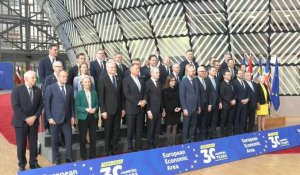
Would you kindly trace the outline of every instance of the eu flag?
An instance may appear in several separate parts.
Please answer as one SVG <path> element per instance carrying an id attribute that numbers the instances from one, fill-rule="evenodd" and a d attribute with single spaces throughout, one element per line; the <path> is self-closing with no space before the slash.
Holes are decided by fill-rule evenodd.
<path id="1" fill-rule="evenodd" d="M 271 99 L 275 110 L 277 111 L 280 105 L 279 90 L 279 77 L 278 64 L 277 55 L 276 57 L 275 66 L 274 77 L 273 75 L 272 90 L 272 94 Z"/>

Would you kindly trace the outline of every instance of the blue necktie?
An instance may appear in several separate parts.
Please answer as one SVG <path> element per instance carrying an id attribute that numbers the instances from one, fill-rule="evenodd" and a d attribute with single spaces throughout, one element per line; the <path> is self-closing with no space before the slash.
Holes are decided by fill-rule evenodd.
<path id="1" fill-rule="evenodd" d="M 61 86 L 61 90 L 64 98 L 66 98 L 66 94 L 64 88 L 64 86 Z"/>
<path id="2" fill-rule="evenodd" d="M 117 87 L 117 85 L 115 76 L 112 76 L 113 81 L 113 85 L 116 89 Z"/>

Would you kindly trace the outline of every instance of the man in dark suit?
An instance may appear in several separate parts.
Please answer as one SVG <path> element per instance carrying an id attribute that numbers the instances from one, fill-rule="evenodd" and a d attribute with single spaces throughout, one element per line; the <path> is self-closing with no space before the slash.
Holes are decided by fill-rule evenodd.
<path id="1" fill-rule="evenodd" d="M 195 71 L 196 69 L 197 71 L 198 65 L 198 64 L 194 59 L 194 54 L 193 50 L 187 50 L 186 53 L 186 60 L 185 60 L 180 63 L 180 69 L 179 76 L 181 80 L 185 75 L 186 74 L 185 71 L 186 65 L 189 64 L 193 65 Z"/>
<path id="2" fill-rule="evenodd" d="M 63 68 L 63 66 L 61 62 L 59 61 L 55 61 L 53 64 L 54 73 L 49 76 L 46 78 L 42 87 L 43 94 L 45 95 L 46 91 L 46 89 L 48 86 L 57 82 L 57 78 L 59 73 Z M 48 120 L 46 116 L 44 116 L 44 127 L 46 130 L 46 134 L 48 135 L 52 134 L 51 133 L 49 126 Z M 44 115 L 46 115 L 45 113 Z"/>
<path id="3" fill-rule="evenodd" d="M 136 64 L 134 64 L 130 66 L 131 75 L 123 79 L 123 92 L 125 100 L 125 109 L 127 124 L 127 135 L 128 147 L 128 151 L 133 151 L 133 144 L 132 146 L 133 138 L 134 133 L 135 135 L 135 139 L 136 139 L 135 143 L 136 145 L 135 149 L 137 150 L 141 150 L 142 148 L 141 141 L 144 116 L 145 116 L 144 108 L 147 103 L 145 99 L 144 98 L 145 91 L 145 87 L 143 79 L 138 77 L 139 75 L 140 66 Z"/>
<path id="4" fill-rule="evenodd" d="M 159 69 L 160 75 L 159 80 L 162 86 L 164 86 L 165 85 L 166 77 L 172 73 L 171 66 L 171 61 L 169 57 L 165 57 L 163 60 L 163 64 L 160 64 Z"/>
<path id="5" fill-rule="evenodd" d="M 234 89 L 230 80 L 231 78 L 230 72 L 226 70 L 223 73 L 224 81 L 221 82 L 220 87 L 220 95 L 222 104 L 221 117 L 220 129 L 221 133 L 221 137 L 229 136 L 232 135 L 233 122 L 235 109 L 236 102 L 235 98 L 235 94 Z"/>
<path id="6" fill-rule="evenodd" d="M 158 61 L 158 59 L 156 55 L 153 54 L 148 57 L 149 66 L 145 67 L 144 67 L 140 70 L 145 73 L 146 76 L 144 78 L 144 82 L 145 82 L 149 79 L 151 78 L 151 74 L 150 72 L 152 68 L 157 67 Z"/>
<path id="7" fill-rule="evenodd" d="M 194 81 L 197 81 L 198 87 L 200 93 L 200 97 L 201 111 L 199 115 L 198 114 L 197 127 L 200 132 L 195 134 L 197 134 L 196 136 L 201 140 L 206 140 L 208 132 L 208 127 L 207 123 L 208 111 L 207 112 L 208 106 L 209 94 L 205 79 L 206 79 L 206 69 L 204 66 L 200 66 L 199 68 L 198 66 L 197 72 L 198 76 L 196 77 Z"/>
<path id="8" fill-rule="evenodd" d="M 114 61 L 110 60 L 106 62 L 106 66 L 107 74 L 100 77 L 99 81 L 102 82 L 98 84 L 99 100 L 101 105 L 100 107 L 104 124 L 105 142 L 105 149 L 106 155 L 113 155 L 117 154 L 119 146 L 118 144 L 120 131 L 120 127 L 121 117 L 123 118 L 125 115 L 125 110 L 123 109 L 122 86 L 122 79 L 116 75 L 116 65 Z"/>
<path id="9" fill-rule="evenodd" d="M 215 80 L 216 72 L 215 68 L 213 67 L 209 67 L 208 70 L 209 74 L 207 78 L 206 77 L 206 82 L 209 94 L 208 111 L 208 124 L 210 127 L 210 134 L 209 138 L 217 138 L 217 132 L 216 128 L 217 126 L 219 109 L 222 109 L 222 103 L 220 102 L 219 89 L 219 85 L 217 81 Z"/>
<path id="10" fill-rule="evenodd" d="M 135 58 L 131 60 L 131 64 L 135 64 L 135 65 L 139 66 L 140 70 L 138 77 L 143 79 L 143 81 L 146 77 L 146 72 L 145 74 L 144 69 L 141 68 L 141 60 L 139 58 Z M 125 78 L 131 75 L 131 73 L 130 69 L 127 69 L 124 73 L 124 78 Z"/>
<path id="11" fill-rule="evenodd" d="M 197 119 L 197 115 L 199 114 L 201 110 L 200 97 L 198 86 L 196 81 L 193 80 L 195 73 L 195 69 L 193 65 L 192 64 L 188 64 L 187 66 L 186 64 L 185 74 L 186 72 L 186 78 L 182 79 L 182 80 L 179 86 L 179 94 L 181 106 L 183 110 L 183 141 L 185 143 L 195 142 L 195 135 Z"/>
<path id="12" fill-rule="evenodd" d="M 245 129 L 246 121 L 247 105 L 249 101 L 249 94 L 245 84 L 246 83 L 243 79 L 244 74 L 242 70 L 238 70 L 237 73 L 237 79 L 233 81 L 232 85 L 234 86 L 235 91 L 235 95 L 237 103 L 236 111 L 234 121 L 234 134 L 243 134 Z"/>
<path id="13" fill-rule="evenodd" d="M 15 128 L 17 148 L 17 155 L 18 159 L 19 171 L 24 171 L 27 163 L 26 156 L 25 157 L 26 152 L 27 138 L 29 142 L 30 159 L 29 161 L 30 165 L 30 169 L 40 168 L 37 159 L 38 151 L 37 146 L 38 130 L 39 118 L 42 112 L 43 106 L 42 92 L 39 88 L 35 86 L 36 80 L 36 73 L 32 71 L 27 71 L 24 75 L 25 80 L 25 84 L 15 87 L 12 92 L 11 100 L 11 104 L 13 109 L 13 113 L 12 124 Z"/>
<path id="14" fill-rule="evenodd" d="M 216 69 L 216 77 L 215 78 L 218 83 L 222 83 L 220 82 L 223 81 L 223 72 L 220 71 L 220 62 L 217 60 L 215 60 L 213 64 L 215 69 Z"/>
<path id="15" fill-rule="evenodd" d="M 65 84 L 67 83 L 68 73 L 63 70 L 59 72 L 58 77 L 58 82 L 47 87 L 45 95 L 45 112 L 50 125 L 51 134 L 52 134 L 51 140 L 52 154 L 52 160 L 54 164 L 60 164 L 59 153 L 58 142 L 58 138 L 59 132 L 61 129 L 65 137 L 66 153 L 66 162 L 68 163 L 73 162 L 72 155 L 72 125 L 74 125 L 74 113 L 73 94 L 74 94 L 72 86 Z"/>
<path id="16" fill-rule="evenodd" d="M 159 80 L 160 73 L 158 68 L 152 68 L 151 71 L 151 77 L 146 83 L 145 100 L 146 98 L 147 104 L 147 139 L 148 145 L 150 148 L 154 148 L 158 147 L 161 122 L 161 117 L 165 117 L 165 113 L 163 112 L 162 95 L 162 88 L 160 83 Z"/>
<path id="17" fill-rule="evenodd" d="M 225 53 L 224 56 L 224 60 L 221 65 L 220 68 L 220 72 L 222 72 L 228 68 L 228 60 L 232 58 L 230 53 L 228 52 L 229 53 Z"/>
<path id="18" fill-rule="evenodd" d="M 76 65 L 70 68 L 68 72 L 68 80 L 67 84 L 71 85 L 72 87 L 73 85 L 73 81 L 76 76 L 78 76 L 78 74 L 79 66 L 84 62 L 86 62 L 86 58 L 84 53 L 80 53 L 76 55 Z"/>
<path id="19" fill-rule="evenodd" d="M 99 78 L 100 77 L 105 74 L 106 74 L 105 67 L 105 56 L 106 54 L 104 49 L 99 49 L 96 54 L 96 58 L 95 60 L 90 62 L 90 74 L 94 79 L 95 83 L 95 87 L 97 87 Z"/>
<path id="20" fill-rule="evenodd" d="M 235 67 L 235 63 L 233 59 L 229 59 L 228 62 L 228 68 L 224 70 L 226 70 L 229 71 L 231 75 L 231 81 L 234 81 L 237 77 L 236 78 L 237 72 L 237 71 Z"/>
<path id="21" fill-rule="evenodd" d="M 180 65 L 178 63 L 174 63 L 172 66 L 172 73 L 170 74 L 174 75 L 175 79 L 176 79 L 177 85 L 179 85 L 181 80 L 179 76 L 180 69 Z"/>
<path id="22" fill-rule="evenodd" d="M 54 72 L 52 64 L 56 61 L 60 61 L 64 64 L 59 58 L 57 58 L 59 51 L 59 46 L 56 44 L 50 44 L 49 47 L 49 55 L 40 59 L 38 67 L 38 76 L 42 83 L 43 84 L 46 77 L 50 75 Z"/>
<path id="23" fill-rule="evenodd" d="M 249 101 L 247 106 L 246 125 L 245 132 L 247 132 L 249 133 L 254 131 L 255 117 L 257 106 L 259 105 L 258 98 L 258 94 L 257 85 L 255 82 L 251 81 L 252 77 L 250 72 L 246 72 L 245 74 L 246 86 L 248 90 L 249 96 Z"/>
<path id="24" fill-rule="evenodd" d="M 129 69 L 128 68 L 124 63 L 123 65 L 123 58 L 121 53 L 116 53 L 114 57 L 114 61 L 116 62 L 117 73 L 118 77 L 120 77 L 122 80 L 124 77 L 124 72 Z"/>

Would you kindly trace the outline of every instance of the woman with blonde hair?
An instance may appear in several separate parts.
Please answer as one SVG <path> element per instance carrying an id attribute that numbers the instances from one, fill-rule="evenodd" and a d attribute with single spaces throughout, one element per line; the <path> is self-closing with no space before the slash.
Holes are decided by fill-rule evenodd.
<path id="1" fill-rule="evenodd" d="M 260 76 L 259 78 L 259 82 L 257 88 L 258 86 L 258 101 L 259 103 L 257 107 L 257 117 L 258 131 L 266 130 L 265 129 L 265 118 L 269 115 L 270 103 L 270 98 L 267 86 L 265 83 L 265 79 L 264 76 Z"/>

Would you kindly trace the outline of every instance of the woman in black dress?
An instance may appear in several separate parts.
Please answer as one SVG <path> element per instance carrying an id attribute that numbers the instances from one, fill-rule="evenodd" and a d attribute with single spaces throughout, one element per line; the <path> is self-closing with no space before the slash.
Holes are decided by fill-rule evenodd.
<path id="1" fill-rule="evenodd" d="M 165 122 L 167 126 L 167 141 L 168 145 L 174 145 L 175 143 L 175 138 L 177 130 L 177 126 L 180 122 L 181 111 L 179 97 L 179 91 L 177 83 L 176 85 L 176 80 L 174 76 L 173 75 L 169 75 L 168 77 L 167 75 L 166 82 L 164 88 L 162 92 L 163 96 L 163 102 L 165 109 L 166 114 L 165 118 Z"/>

